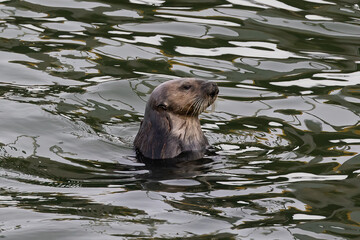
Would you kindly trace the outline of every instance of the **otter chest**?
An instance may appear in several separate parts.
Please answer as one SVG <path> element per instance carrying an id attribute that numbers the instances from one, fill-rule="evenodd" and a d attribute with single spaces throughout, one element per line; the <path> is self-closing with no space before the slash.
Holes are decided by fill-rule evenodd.
<path id="1" fill-rule="evenodd" d="M 196 119 L 189 118 L 183 121 L 178 121 L 173 124 L 173 129 L 172 127 L 171 135 L 172 135 L 178 140 L 181 147 L 182 151 L 189 151 L 204 150 L 208 144 L 207 140 L 203 133 L 201 129 L 201 126 L 199 121 L 196 117 Z"/>

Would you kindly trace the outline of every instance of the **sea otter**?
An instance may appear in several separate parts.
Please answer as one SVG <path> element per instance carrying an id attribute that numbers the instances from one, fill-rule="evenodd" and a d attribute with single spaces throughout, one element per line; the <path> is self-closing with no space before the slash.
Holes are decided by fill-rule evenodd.
<path id="1" fill-rule="evenodd" d="M 198 79 L 188 78 L 182 78 L 168 81 L 161 84 L 154 89 L 147 103 L 144 118 L 134 142 L 135 149 L 138 156 L 144 157 L 150 159 L 170 159 L 175 158 L 184 153 L 195 153 L 197 159 L 203 157 L 206 149 L 209 145 L 208 141 L 202 131 L 198 116 L 202 112 L 215 101 L 219 91 L 216 83 Z"/>

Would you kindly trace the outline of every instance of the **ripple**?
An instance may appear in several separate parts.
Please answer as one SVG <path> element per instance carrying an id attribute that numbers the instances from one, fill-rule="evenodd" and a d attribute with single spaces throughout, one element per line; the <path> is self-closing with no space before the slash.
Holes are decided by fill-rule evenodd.
<path id="1" fill-rule="evenodd" d="M 142 18 L 144 17 L 140 15 L 138 11 L 133 10 L 121 9 L 123 10 L 119 10 L 106 12 L 102 13 L 108 16 L 117 17 L 121 17 L 138 18 Z"/>
<path id="2" fill-rule="evenodd" d="M 291 26 L 291 31 L 300 31 L 310 33 L 308 34 L 321 35 L 331 37 L 351 37 L 356 39 L 360 37 L 359 30 L 359 26 L 352 24 L 347 23 L 331 22 L 317 21 L 319 22 L 313 21 L 309 22 L 305 21 L 297 20 L 284 19 L 275 17 L 270 17 L 266 16 L 263 20 L 253 19 L 262 24 L 280 28 L 288 28 L 285 26 Z"/>
<path id="3" fill-rule="evenodd" d="M 171 186 L 193 186 L 200 185 L 200 183 L 196 181 L 187 179 L 178 179 L 174 180 L 170 180 L 160 181 L 160 183 Z"/>
<path id="4" fill-rule="evenodd" d="M 165 58 L 161 52 L 161 51 L 155 48 L 139 46 L 131 44 L 121 43 L 118 42 L 116 46 L 111 46 L 108 41 L 106 46 L 98 47 L 94 49 L 94 52 L 98 54 L 117 59 L 125 60 L 146 59 L 151 59 L 159 57 Z"/>
<path id="5" fill-rule="evenodd" d="M 307 15 L 304 17 L 310 20 L 315 20 L 330 21 L 334 19 L 327 17 L 325 17 L 316 15 L 312 15 L 311 14 Z"/>
<path id="6" fill-rule="evenodd" d="M 72 0 L 57 0 L 53 1 L 50 3 L 44 3 L 40 0 L 24 0 L 29 3 L 47 7 L 64 8 L 83 9 L 84 9 L 84 5 L 86 10 L 91 10 L 98 7 L 109 7 L 111 6 L 106 4 L 94 2 L 88 2 L 84 1 L 80 2 Z"/>
<path id="7" fill-rule="evenodd" d="M 338 180 L 342 180 L 347 178 L 347 175 L 332 175 L 324 176 L 326 175 L 321 176 L 307 173 L 293 173 L 289 174 L 280 176 L 268 177 L 270 179 L 275 179 L 283 177 L 289 179 L 286 181 L 290 182 L 309 181 L 321 181 Z"/>
<path id="8" fill-rule="evenodd" d="M 318 220 L 325 219 L 326 217 L 318 215 L 314 215 L 300 214 L 295 214 L 293 217 L 294 220 Z"/>
<path id="9" fill-rule="evenodd" d="M 70 85 L 84 85 L 82 83 L 68 79 L 63 79 L 58 77 L 52 76 L 46 73 L 27 67 L 27 65 L 38 64 L 40 60 L 33 59 L 21 54 L 0 51 L 0 54 L 2 58 L 2 61 L 0 61 L 0 68 L 4 70 L 3 78 L 0 82 L 4 84 L 19 85 L 23 86 L 30 85 L 52 85 L 56 84 L 72 86 Z M 24 62 L 26 64 L 20 64 Z"/>
<path id="10" fill-rule="evenodd" d="M 213 35 L 218 34 L 229 36 L 238 36 L 238 33 L 232 30 L 223 27 L 213 26 L 208 27 L 203 25 L 194 23 L 176 22 L 158 22 L 154 23 L 142 23 L 124 24 L 120 24 L 113 28 L 118 30 L 125 31 L 135 32 L 150 33 L 155 33 L 164 35 L 179 36 L 204 39 L 209 38 L 213 38 Z"/>
<path id="11" fill-rule="evenodd" d="M 279 1 L 273 0 L 268 1 L 256 0 L 250 2 L 242 0 L 226 0 L 229 2 L 233 4 L 252 7 L 257 7 L 266 9 L 269 8 L 284 9 L 290 11 L 301 11 L 301 9 L 294 7 L 291 6 Z"/>
<path id="12" fill-rule="evenodd" d="M 80 23 L 82 22 L 70 21 L 63 21 L 65 22 L 47 23 L 42 24 L 43 27 L 49 29 L 53 29 L 57 31 L 63 31 L 71 33 L 80 32 L 78 33 L 82 34 L 82 32 L 88 28 L 92 28 L 92 26 L 88 24 Z"/>
<path id="13" fill-rule="evenodd" d="M 212 25 L 229 26 L 237 27 L 242 26 L 239 24 L 226 21 L 215 20 L 207 19 L 200 19 L 187 17 L 175 16 L 159 14 L 157 15 L 155 15 L 155 16 L 163 18 L 169 18 L 177 20 L 175 21 L 184 22 L 199 23 L 203 23 L 208 25 Z"/>
<path id="14" fill-rule="evenodd" d="M 130 0 L 131 3 L 137 4 L 141 4 L 155 6 L 160 6 L 166 1 L 164 0 Z"/>
<path id="15" fill-rule="evenodd" d="M 238 46 L 236 47 L 224 47 L 205 49 L 190 47 L 178 46 L 175 50 L 180 53 L 186 55 L 211 56 L 234 55 L 249 57 L 253 57 L 272 58 L 277 59 L 300 58 L 306 58 L 286 51 L 281 50 L 277 48 L 276 44 L 271 43 L 245 42 L 239 42 L 231 41 L 230 44 Z"/>

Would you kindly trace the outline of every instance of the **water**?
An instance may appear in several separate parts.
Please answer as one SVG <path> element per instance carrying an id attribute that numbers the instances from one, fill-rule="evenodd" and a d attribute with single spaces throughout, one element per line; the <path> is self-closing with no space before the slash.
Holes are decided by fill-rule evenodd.
<path id="1" fill-rule="evenodd" d="M 2 0 L 0 4 L 0 193 L 0 236 L 6 239 L 187 239 L 348 239 L 360 236 L 360 124 L 360 9 L 357 1 L 309 0 L 294 1 L 230 0 L 193 1 L 137 0 L 122 1 L 30 0 Z M 217 82 L 221 91 L 215 109 L 201 114 L 201 123 L 208 138 L 216 150 L 203 159 L 187 162 L 145 165 L 136 160 L 131 146 L 144 112 L 145 103 L 154 86 L 176 77 L 197 77 Z"/>

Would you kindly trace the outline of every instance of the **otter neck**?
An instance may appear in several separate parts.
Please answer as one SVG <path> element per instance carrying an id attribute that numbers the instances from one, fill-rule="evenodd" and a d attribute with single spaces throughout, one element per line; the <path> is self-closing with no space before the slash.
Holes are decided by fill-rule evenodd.
<path id="1" fill-rule="evenodd" d="M 181 144 L 182 151 L 186 151 L 203 150 L 207 147 L 208 143 L 206 138 L 203 133 L 201 129 L 200 120 L 199 122 L 198 116 L 186 116 L 182 115 L 172 114 L 171 118 L 172 120 L 172 125 L 171 134 L 179 140 Z"/>

